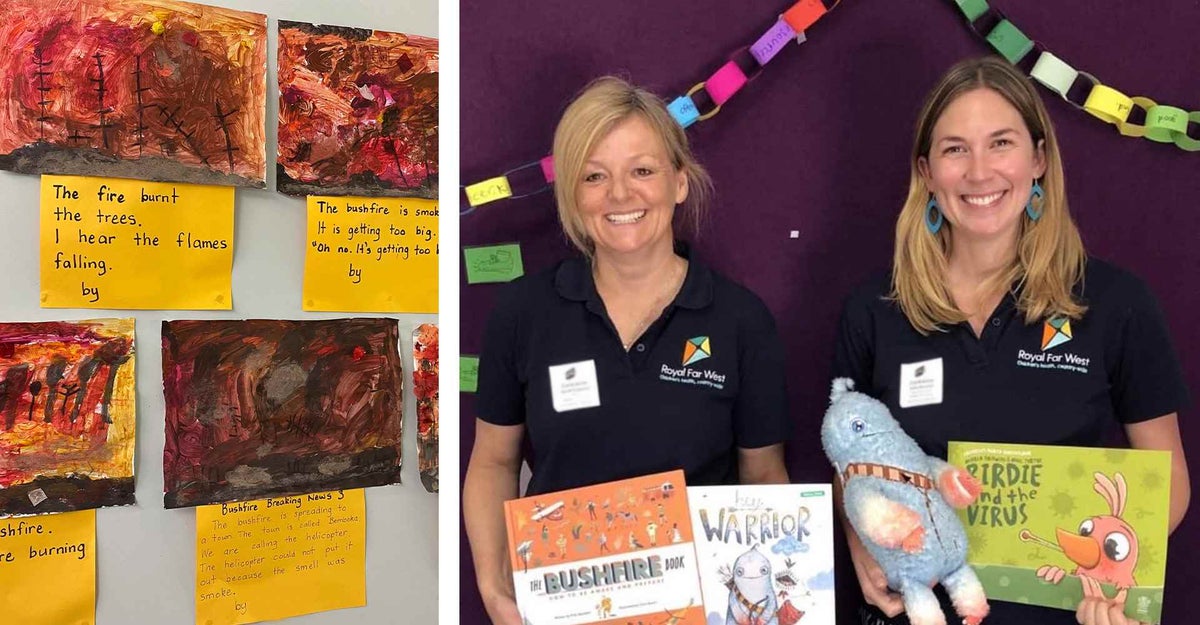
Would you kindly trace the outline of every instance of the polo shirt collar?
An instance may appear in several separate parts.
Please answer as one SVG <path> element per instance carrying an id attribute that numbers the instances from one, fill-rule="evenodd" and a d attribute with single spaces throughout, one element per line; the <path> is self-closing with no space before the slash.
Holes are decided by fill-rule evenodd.
<path id="1" fill-rule="evenodd" d="M 689 261 L 687 274 L 681 287 L 672 304 L 679 307 L 693 309 L 702 309 L 712 303 L 714 290 L 712 270 L 696 261 L 694 252 L 688 244 L 676 240 L 675 251 Z M 594 281 L 589 261 L 582 257 L 574 257 L 563 262 L 556 272 L 554 283 L 558 294 L 567 300 L 599 304 L 600 300 Z"/>
<path id="2" fill-rule="evenodd" d="M 714 290 L 713 277 L 712 271 L 705 265 L 696 261 L 694 253 L 686 243 L 676 242 L 676 252 L 689 261 L 688 272 L 683 284 L 674 301 L 674 305 L 685 308 L 694 309 L 703 309 L 712 303 Z"/>

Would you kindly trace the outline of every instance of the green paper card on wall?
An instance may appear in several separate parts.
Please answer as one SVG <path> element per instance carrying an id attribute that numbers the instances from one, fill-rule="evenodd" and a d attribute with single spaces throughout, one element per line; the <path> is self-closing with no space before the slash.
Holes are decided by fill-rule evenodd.
<path id="1" fill-rule="evenodd" d="M 460 391 L 473 393 L 477 391 L 479 358 L 480 357 L 474 356 L 460 355 Z"/>
<path id="2" fill-rule="evenodd" d="M 463 247 L 464 261 L 468 284 L 507 282 L 524 275 L 521 252 L 519 242 L 499 245 L 471 247 Z"/>

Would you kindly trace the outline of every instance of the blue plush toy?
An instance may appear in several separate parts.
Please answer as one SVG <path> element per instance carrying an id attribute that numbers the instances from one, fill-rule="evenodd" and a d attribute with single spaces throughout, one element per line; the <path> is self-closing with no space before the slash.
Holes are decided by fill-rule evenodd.
<path id="1" fill-rule="evenodd" d="M 984 592 L 975 572 L 966 564 L 967 540 L 961 522 L 946 501 L 963 509 L 979 496 L 980 484 L 964 470 L 925 454 L 894 418 L 882 402 L 853 390 L 853 380 L 840 378 L 833 381 L 830 406 L 822 424 L 822 445 L 843 484 L 843 501 L 848 520 L 885 574 L 890 587 L 899 591 L 912 625 L 945 625 L 946 619 L 930 586 L 939 582 L 945 586 L 958 613 L 968 625 L 978 625 L 990 611 Z"/>

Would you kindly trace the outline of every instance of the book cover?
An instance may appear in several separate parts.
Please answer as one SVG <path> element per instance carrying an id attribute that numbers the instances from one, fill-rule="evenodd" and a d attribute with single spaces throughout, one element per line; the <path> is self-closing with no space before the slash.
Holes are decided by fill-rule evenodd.
<path id="1" fill-rule="evenodd" d="M 960 442 L 950 442 L 948 461 L 965 468 L 983 484 L 978 502 L 960 513 L 969 541 L 968 560 L 978 574 L 989 598 L 1075 611 L 1083 596 L 1084 584 L 1098 584 L 1109 599 L 1122 590 L 1127 591 L 1125 614 L 1139 621 L 1158 622 L 1161 614 L 1165 573 L 1171 466 L 1169 452 L 1157 451 Z"/>
<path id="2" fill-rule="evenodd" d="M 711 625 L 813 625 L 833 624 L 835 620 L 832 489 L 829 484 L 688 487 L 688 492 L 707 623 Z"/>
<path id="3" fill-rule="evenodd" d="M 705 625 L 684 476 L 683 471 L 674 471 L 512 500 L 505 503 L 506 522 L 517 603 L 525 623 L 532 625 L 577 625 L 593 623 Z"/>

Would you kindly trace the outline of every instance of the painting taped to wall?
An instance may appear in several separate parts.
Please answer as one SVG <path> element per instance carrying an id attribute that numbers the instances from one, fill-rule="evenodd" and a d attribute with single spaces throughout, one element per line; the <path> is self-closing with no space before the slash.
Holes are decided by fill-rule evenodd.
<path id="1" fill-rule="evenodd" d="M 166 421 L 164 457 L 165 505 L 170 508 L 399 483 L 401 462 L 402 384 L 397 322 L 392 318 L 304 321 L 272 320 L 191 320 L 162 322 L 162 350 Z"/>
<path id="2" fill-rule="evenodd" d="M 416 401 L 418 465 L 422 483 L 428 492 L 438 492 L 438 480 L 439 466 L 438 462 L 439 426 L 438 403 L 438 379 L 439 375 L 438 358 L 438 326 L 434 324 L 422 324 L 413 332 L 414 352 L 413 383 Z"/>
<path id="3" fill-rule="evenodd" d="M 279 106 L 277 189 L 288 195 L 327 195 L 437 197 L 438 164 L 438 40 L 433 38 L 363 29 L 280 21 L 278 54 Z"/>
<path id="4" fill-rule="evenodd" d="M 22 173 L 71 174 L 231 186 L 265 187 L 266 19 L 264 15 L 171 0 L 7 0 L 0 5 L 0 42 L 7 52 L 0 61 L 0 167 Z"/>
<path id="5" fill-rule="evenodd" d="M 134 318 L 0 324 L 0 516 L 69 511 L 134 503 L 135 391 Z"/>

